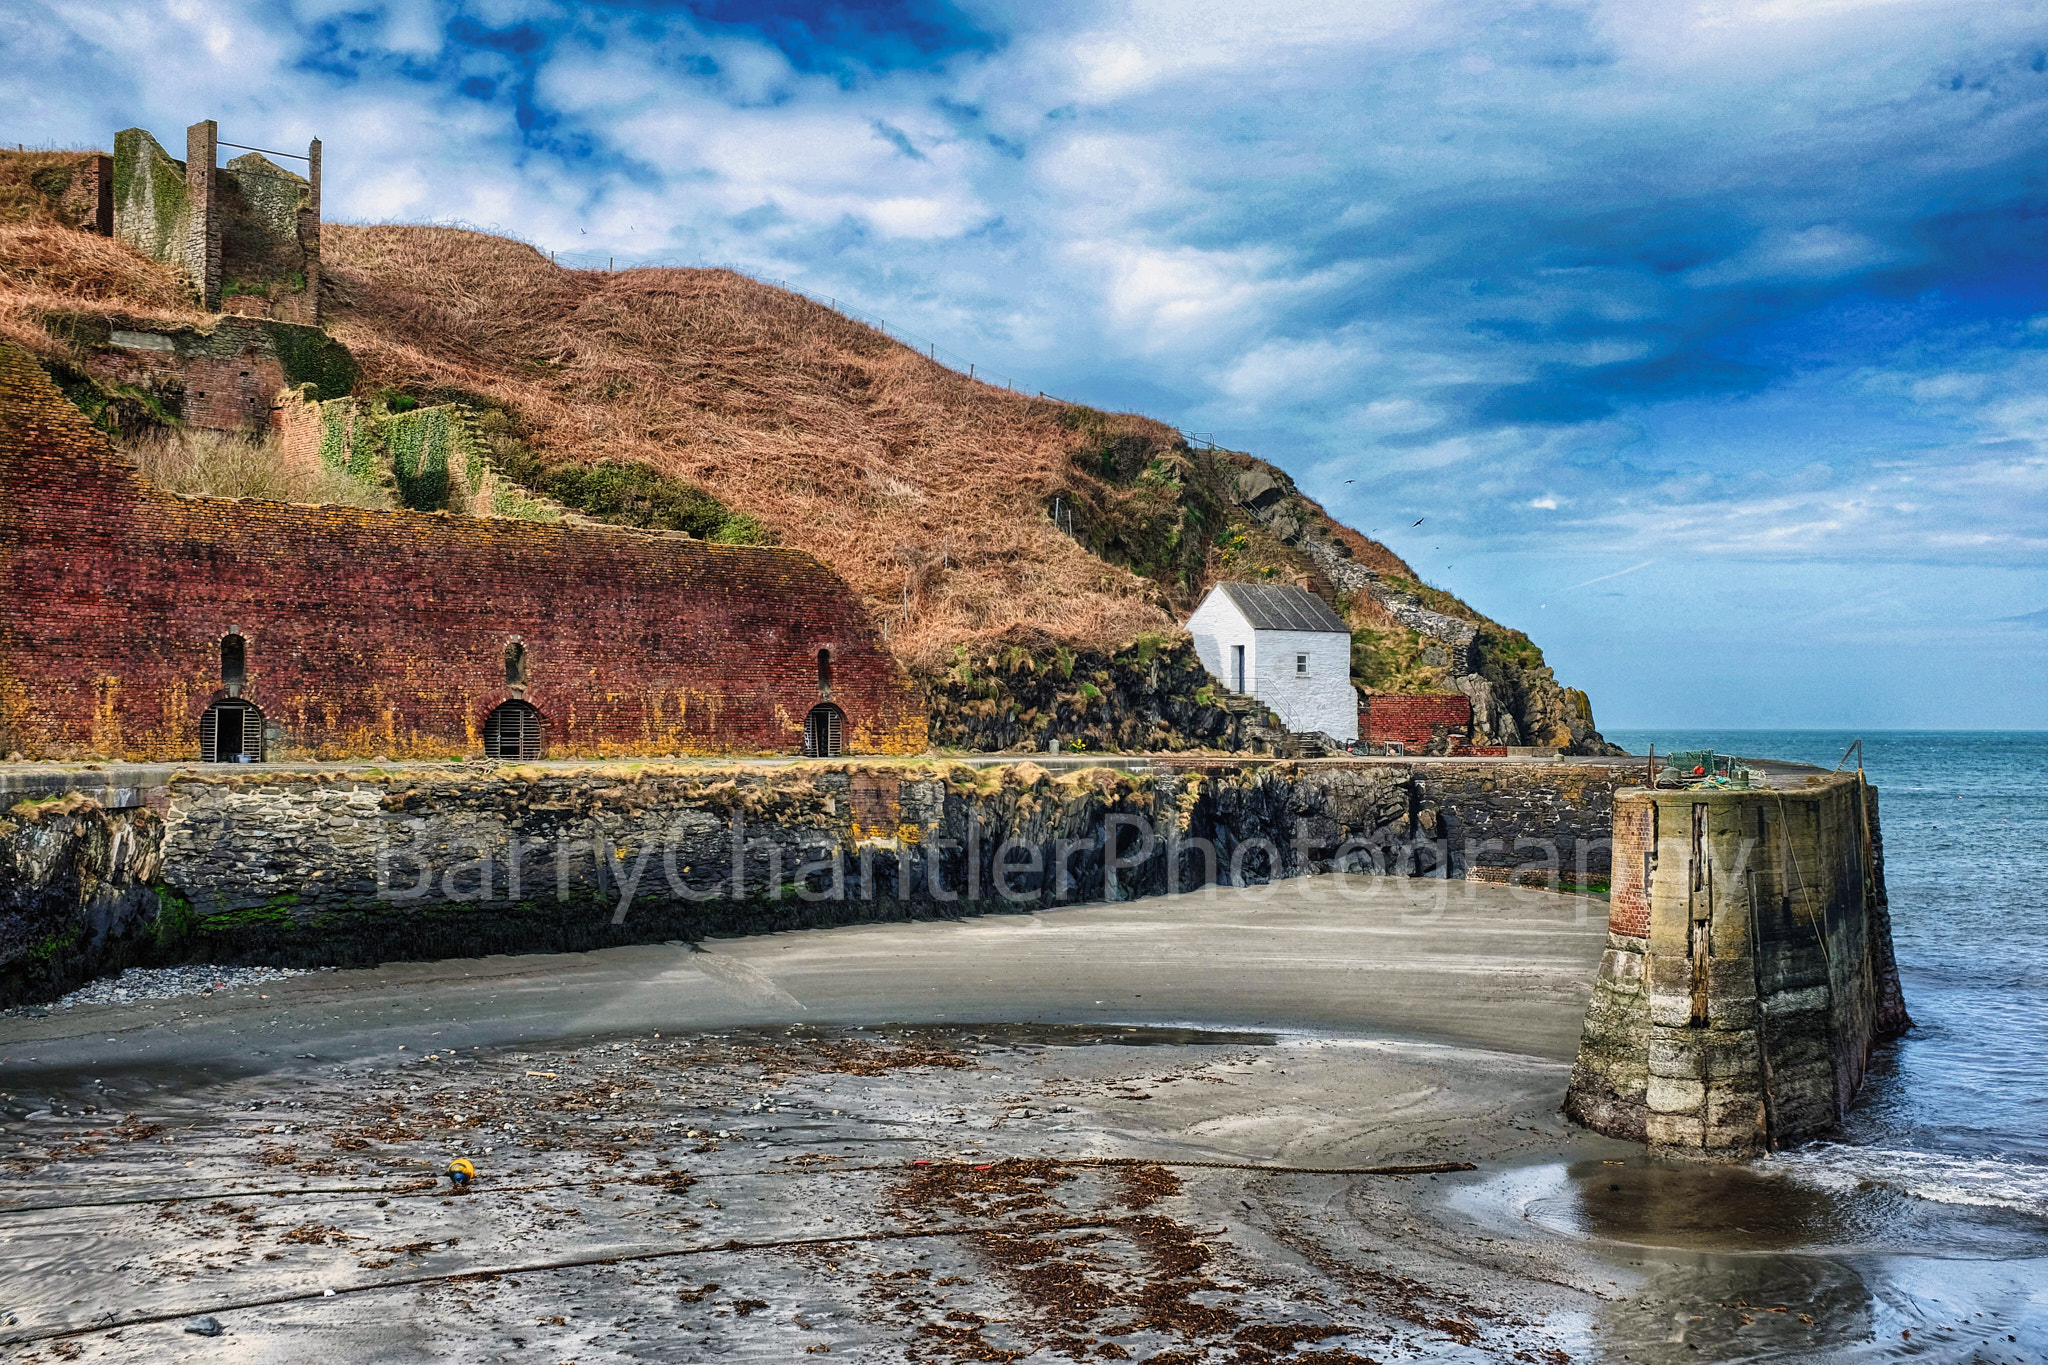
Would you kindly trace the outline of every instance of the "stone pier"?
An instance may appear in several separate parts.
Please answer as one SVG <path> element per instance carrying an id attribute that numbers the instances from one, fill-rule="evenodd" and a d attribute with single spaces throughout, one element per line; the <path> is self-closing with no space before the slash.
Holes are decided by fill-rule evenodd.
<path id="1" fill-rule="evenodd" d="M 1781 778 L 1760 789 L 1621 790 L 1616 796 L 1610 931 L 1567 1101 L 1568 1114 L 1602 1133 L 1645 1141 L 1659 1154 L 1715 1159 L 1741 1158 L 1827 1131 L 1838 1123 L 1858 1091 L 1873 1045 L 1910 1027 L 1900 994 L 1884 891 L 1875 791 L 1857 774 Z"/>

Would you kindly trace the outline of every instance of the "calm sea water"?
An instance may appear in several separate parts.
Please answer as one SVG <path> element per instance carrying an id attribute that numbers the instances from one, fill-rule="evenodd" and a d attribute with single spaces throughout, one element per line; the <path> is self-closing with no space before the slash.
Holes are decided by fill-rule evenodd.
<path id="1" fill-rule="evenodd" d="M 2048 1219 L 2048 877 L 2048 732 L 1893 732 L 1863 734 L 1864 770 L 1880 791 L 1887 881 L 1906 1003 L 1917 1027 L 1878 1057 L 1840 1139 L 1774 1157 L 1793 1174 L 1823 1185 L 1877 1184 L 1934 1203 L 2014 1210 Z M 1834 766 L 1855 736 L 1831 731 L 1609 731 L 1609 738 L 1636 754 L 1698 748 Z"/>

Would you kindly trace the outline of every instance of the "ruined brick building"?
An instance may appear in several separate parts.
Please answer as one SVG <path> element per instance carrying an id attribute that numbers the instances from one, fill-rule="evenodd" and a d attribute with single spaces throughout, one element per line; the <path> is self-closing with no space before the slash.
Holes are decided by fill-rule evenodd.
<path id="1" fill-rule="evenodd" d="M 99 167 L 105 185 L 98 197 L 109 217 L 102 230 L 185 273 L 198 300 L 208 309 L 307 324 L 319 323 L 321 143 L 313 139 L 305 156 L 249 149 L 223 166 L 216 165 L 221 142 L 216 123 L 208 119 L 188 128 L 185 161 L 175 161 L 145 129 L 131 128 L 117 134 L 112 161 Z M 304 161 L 304 176 L 276 164 L 270 155 Z"/>
<path id="2" fill-rule="evenodd" d="M 447 498 L 397 511 L 181 496 L 151 485 L 25 353 L 0 344 L 0 756 L 249 762 L 280 758 L 582 756 L 921 752 L 928 732 L 922 700 L 845 583 L 809 553 L 706 542 L 686 535 L 495 515 L 492 474 L 469 451 L 467 517 Z M 363 454 L 358 441 L 322 442 L 353 427 L 354 358 L 320 328 L 320 143 L 311 143 L 302 177 L 252 149 L 220 168 L 218 130 L 210 120 L 188 129 L 186 160 L 176 161 L 142 128 L 118 133 L 113 157 L 92 153 L 70 168 L 57 200 L 63 221 L 119 240 L 181 271 L 212 321 L 178 327 L 86 313 L 50 318 L 71 343 L 87 386 L 144 396 L 152 410 L 185 427 L 279 433 L 347 466 Z M 431 447 L 443 476 L 466 477 L 459 441 Z"/>
<path id="3" fill-rule="evenodd" d="M 273 757 L 498 757 L 922 751 L 926 720 L 914 686 L 880 643 L 848 587 L 808 553 L 713 544 L 676 534 L 425 513 L 184 497 L 150 486 L 21 351 L 0 346 L 0 750 L 34 758 L 257 761 Z"/>

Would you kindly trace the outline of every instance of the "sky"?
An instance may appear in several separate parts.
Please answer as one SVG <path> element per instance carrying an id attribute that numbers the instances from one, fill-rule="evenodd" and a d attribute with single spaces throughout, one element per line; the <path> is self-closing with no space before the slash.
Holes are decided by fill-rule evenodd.
<path id="1" fill-rule="evenodd" d="M 186 123 L 215 116 L 225 140 L 291 151 L 322 138 L 329 218 L 490 226 L 582 260 L 728 265 L 846 301 L 1034 391 L 1149 415 L 1276 463 L 1340 518 L 1388 543 L 1429 580 L 1531 635 L 1609 727 L 2048 728 L 2048 3 L 1885 0 L 1639 0 L 1575 3 L 864 0 L 860 3 L 372 3 L 368 0 L 10 0 L 0 13 L 0 135 L 29 145 L 108 146 L 113 130 L 140 123 L 177 151 Z"/>

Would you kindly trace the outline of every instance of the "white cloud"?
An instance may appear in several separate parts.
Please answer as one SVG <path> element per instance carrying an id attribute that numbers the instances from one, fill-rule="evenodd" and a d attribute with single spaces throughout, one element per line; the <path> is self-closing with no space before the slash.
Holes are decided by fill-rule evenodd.
<path id="1" fill-rule="evenodd" d="M 1826 279 L 1897 259 L 1894 252 L 1863 234 L 1831 225 L 1818 225 L 1795 231 L 1775 230 L 1762 235 L 1746 249 L 1712 265 L 1689 272 L 1685 279 L 1698 288 L 1774 280 Z"/>
<path id="2" fill-rule="evenodd" d="M 295 0 L 288 10 L 243 0 L 29 0 L 0 9 L 0 49 L 37 58 L 0 66 L 0 97 L 25 141 L 98 142 L 139 121 L 175 145 L 186 122 L 211 114 L 264 146 L 324 137 L 335 216 L 496 222 L 551 247 L 736 263 L 837 295 L 1035 388 L 1146 411 L 1335 481 L 1364 526 L 1396 502 L 1434 505 L 1427 546 L 1539 545 L 1545 553 L 1653 553 L 1676 537 L 1704 557 L 2039 563 L 2048 515 L 2048 311 L 2001 321 L 1945 314 L 1954 283 L 2017 250 L 2033 150 L 2048 140 L 2048 79 L 2028 67 L 2039 44 L 2039 7 L 1970 0 L 1502 3 L 1497 0 L 1282 0 L 1074 0 L 973 10 L 1001 39 L 890 68 L 861 50 L 820 71 L 739 25 L 513 0 L 465 11 L 485 24 L 533 23 L 556 38 L 531 59 L 454 40 L 436 7 Z M 1799 299 L 1852 311 L 1779 330 Z M 516 122 L 512 95 L 530 72 L 534 124 Z M 499 82 L 486 101 L 456 92 L 474 74 Z M 907 135 L 922 161 L 875 133 L 882 125 Z M 1694 414 L 1683 441 L 1668 432 L 1670 409 Z"/>

